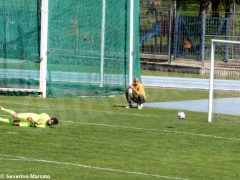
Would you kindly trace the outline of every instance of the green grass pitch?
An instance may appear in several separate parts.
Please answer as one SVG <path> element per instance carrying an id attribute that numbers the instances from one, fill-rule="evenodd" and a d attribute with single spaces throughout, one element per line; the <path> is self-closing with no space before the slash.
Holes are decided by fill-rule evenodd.
<path id="1" fill-rule="evenodd" d="M 30 175 L 48 175 L 52 180 L 100 179 L 119 179 L 123 180 L 132 179 L 136 180 L 157 179 L 164 179 L 220 180 L 238 179 L 240 175 L 240 143 L 239 122 L 219 122 L 207 123 L 207 114 L 185 111 L 186 120 L 179 120 L 176 115 L 179 110 L 150 108 L 136 109 L 125 109 L 126 102 L 124 96 L 104 98 L 57 98 L 43 99 L 36 97 L 24 97 L 0 96 L 0 105 L 18 112 L 45 112 L 60 119 L 60 124 L 54 128 L 48 129 L 38 129 L 14 127 L 0 123 L 0 180 L 3 176 Z M 166 89 L 146 89 L 148 100 L 152 102 L 197 99 L 207 98 L 209 94 L 205 91 Z M 0 112 L 0 116 L 7 115 Z"/>

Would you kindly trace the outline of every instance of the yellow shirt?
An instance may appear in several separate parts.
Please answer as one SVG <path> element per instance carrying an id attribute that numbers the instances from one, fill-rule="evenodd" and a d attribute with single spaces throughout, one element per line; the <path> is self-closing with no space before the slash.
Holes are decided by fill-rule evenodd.
<path id="1" fill-rule="evenodd" d="M 145 91 L 143 86 L 140 82 L 136 85 L 132 84 L 134 85 L 132 85 L 136 91 L 139 91 L 140 87 L 141 89 L 140 93 L 143 95 L 145 100 L 146 100 L 146 98 Z M 136 92 L 134 92 L 133 90 L 133 94 L 136 98 L 137 96 Z"/>
<path id="2" fill-rule="evenodd" d="M 33 126 L 40 127 L 48 127 L 47 122 L 47 120 L 51 119 L 50 118 L 48 114 L 44 113 L 40 114 L 30 113 L 19 113 L 18 115 L 18 119 L 22 122 L 28 122 L 30 127 L 30 125 L 34 125 L 26 120 L 28 119 L 26 118 L 30 117 L 35 121 L 42 124 L 38 125 L 36 124 Z"/>
<path id="3" fill-rule="evenodd" d="M 37 121 L 37 122 L 42 124 L 38 125 L 35 126 L 39 127 L 48 127 L 47 122 L 50 118 L 50 116 L 48 114 L 44 113 L 42 113 Z"/>

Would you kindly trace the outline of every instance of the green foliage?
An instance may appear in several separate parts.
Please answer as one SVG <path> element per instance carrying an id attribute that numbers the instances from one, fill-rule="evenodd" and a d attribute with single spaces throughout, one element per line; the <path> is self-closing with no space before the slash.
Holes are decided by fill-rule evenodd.
<path id="1" fill-rule="evenodd" d="M 191 0 L 189 3 L 189 0 L 177 0 L 177 6 L 178 10 L 180 8 L 187 10 L 192 10 L 190 11 L 199 10 L 200 2 L 199 0 Z"/>

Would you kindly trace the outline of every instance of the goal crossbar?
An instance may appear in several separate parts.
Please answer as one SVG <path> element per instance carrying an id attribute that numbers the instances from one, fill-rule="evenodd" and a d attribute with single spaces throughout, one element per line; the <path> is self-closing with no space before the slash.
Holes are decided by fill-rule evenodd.
<path id="1" fill-rule="evenodd" d="M 214 43 L 218 42 L 223 43 L 227 43 L 236 44 L 240 44 L 240 41 L 224 40 L 216 39 L 212 39 L 211 42 Z"/>

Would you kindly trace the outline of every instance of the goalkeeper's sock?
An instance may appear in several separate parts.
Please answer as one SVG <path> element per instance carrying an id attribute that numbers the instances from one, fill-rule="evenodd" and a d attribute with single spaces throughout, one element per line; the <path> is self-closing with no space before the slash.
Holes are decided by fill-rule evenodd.
<path id="1" fill-rule="evenodd" d="M 10 123 L 9 119 L 0 118 L 0 122 L 9 123 Z"/>
<path id="2" fill-rule="evenodd" d="M 1 110 L 11 115 L 15 114 L 16 113 L 12 110 L 3 108 L 2 106 L 1 109 Z"/>

